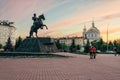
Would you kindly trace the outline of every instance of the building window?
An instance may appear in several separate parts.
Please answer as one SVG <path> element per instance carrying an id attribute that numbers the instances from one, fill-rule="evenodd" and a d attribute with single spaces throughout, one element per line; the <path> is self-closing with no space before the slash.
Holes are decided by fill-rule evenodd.
<path id="1" fill-rule="evenodd" d="M 98 37 L 96 35 L 95 33 L 95 37 Z"/>
<path id="2" fill-rule="evenodd" d="M 91 37 L 93 37 L 93 34 L 91 34 Z"/>
<path id="3" fill-rule="evenodd" d="M 89 37 L 89 34 L 86 36 Z"/>

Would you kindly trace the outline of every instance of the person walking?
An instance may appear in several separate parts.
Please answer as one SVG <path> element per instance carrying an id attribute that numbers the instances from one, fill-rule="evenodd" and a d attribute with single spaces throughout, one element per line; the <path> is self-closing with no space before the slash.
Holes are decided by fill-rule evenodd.
<path id="1" fill-rule="evenodd" d="M 115 55 L 116 57 L 117 55 L 117 48 L 115 46 L 113 50 Z"/>
<path id="2" fill-rule="evenodd" d="M 119 51 L 116 46 L 115 48 L 114 46 L 113 52 L 114 50 L 114 55 L 117 56 L 118 55 L 119 57 L 120 53 Z"/>
<path id="3" fill-rule="evenodd" d="M 93 48 L 94 47 L 90 46 L 89 51 L 90 55 L 90 59 L 93 59 Z"/>
<path id="4" fill-rule="evenodd" d="M 96 47 L 94 46 L 92 47 L 93 53 L 93 59 L 96 59 Z"/>

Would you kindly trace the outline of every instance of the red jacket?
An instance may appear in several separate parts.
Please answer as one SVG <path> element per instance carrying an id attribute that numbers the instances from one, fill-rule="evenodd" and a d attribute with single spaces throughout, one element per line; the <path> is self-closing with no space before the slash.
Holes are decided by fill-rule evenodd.
<path id="1" fill-rule="evenodd" d="M 94 47 L 92 48 L 93 52 L 96 52 L 96 48 Z"/>
<path id="2" fill-rule="evenodd" d="M 91 47 L 90 46 L 89 52 L 93 52 L 93 48 Z"/>
<path id="3" fill-rule="evenodd" d="M 96 48 L 94 47 L 90 47 L 89 52 L 96 52 Z"/>

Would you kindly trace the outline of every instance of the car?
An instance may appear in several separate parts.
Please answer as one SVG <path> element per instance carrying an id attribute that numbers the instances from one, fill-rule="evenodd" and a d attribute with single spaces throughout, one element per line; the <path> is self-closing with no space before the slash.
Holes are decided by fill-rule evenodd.
<path id="1" fill-rule="evenodd" d="M 0 49 L 0 52 L 3 52 L 4 50 L 5 49 Z"/>
<path id="2" fill-rule="evenodd" d="M 97 54 L 98 53 L 102 52 L 100 50 L 96 50 Z"/>
<path id="3" fill-rule="evenodd" d="M 115 51 L 111 51 L 113 50 L 109 51 L 111 50 L 105 52 L 108 53 L 115 53 Z"/>
<path id="4" fill-rule="evenodd" d="M 79 50 L 75 51 L 78 53 L 85 52 L 83 50 Z"/>

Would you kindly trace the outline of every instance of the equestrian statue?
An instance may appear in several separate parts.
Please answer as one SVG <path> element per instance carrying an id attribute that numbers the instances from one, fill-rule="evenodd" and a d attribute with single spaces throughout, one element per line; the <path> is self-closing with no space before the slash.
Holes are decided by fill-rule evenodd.
<path id="1" fill-rule="evenodd" d="M 48 29 L 46 25 L 44 23 L 43 25 L 43 20 L 45 20 L 45 18 L 43 14 L 42 14 L 37 17 L 35 12 L 32 18 L 33 22 L 33 26 L 32 24 L 29 34 L 29 37 L 33 37 L 33 32 L 35 32 L 36 36 L 37 37 L 38 37 L 37 34 L 37 32 L 39 28 L 42 29 L 43 29 L 44 25 L 46 28 L 47 29 Z"/>

